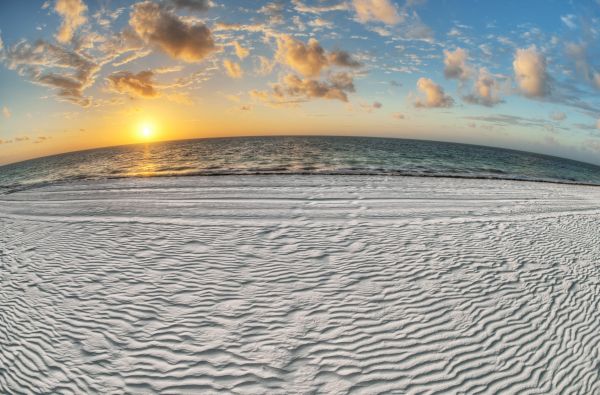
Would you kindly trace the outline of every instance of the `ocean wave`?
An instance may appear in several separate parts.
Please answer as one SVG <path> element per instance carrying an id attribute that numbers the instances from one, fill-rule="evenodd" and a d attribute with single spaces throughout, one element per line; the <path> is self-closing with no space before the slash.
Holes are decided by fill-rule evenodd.
<path id="1" fill-rule="evenodd" d="M 297 170 L 269 169 L 234 170 L 204 170 L 183 172 L 179 171 L 169 171 L 165 170 L 153 173 L 136 173 L 124 175 L 113 174 L 104 176 L 92 175 L 81 175 L 50 181 L 5 185 L 0 185 L 0 194 L 10 194 L 22 191 L 56 185 L 72 184 L 81 181 L 113 180 L 135 178 L 159 178 L 182 177 L 213 177 L 236 176 L 339 176 L 381 176 L 404 177 L 450 178 L 457 179 L 488 180 L 534 182 L 586 186 L 600 186 L 600 183 L 585 182 L 572 179 L 539 178 L 507 174 L 499 171 L 486 174 L 473 174 L 453 172 L 436 172 L 431 170 L 413 171 L 377 169 L 376 170 L 354 169 L 319 170 L 307 170 L 303 169 Z"/>
<path id="2" fill-rule="evenodd" d="M 425 177 L 445 177 L 471 179 L 489 179 L 600 186 L 600 167 L 571 160 L 524 152 L 486 147 L 427 141 L 392 139 L 312 136 L 308 137 L 273 137 L 189 140 L 136 146 L 115 147 L 58 155 L 0 167 L 0 193 L 9 193 L 51 184 L 76 182 L 80 180 L 95 180 L 140 177 L 223 176 L 280 175 L 351 175 Z"/>

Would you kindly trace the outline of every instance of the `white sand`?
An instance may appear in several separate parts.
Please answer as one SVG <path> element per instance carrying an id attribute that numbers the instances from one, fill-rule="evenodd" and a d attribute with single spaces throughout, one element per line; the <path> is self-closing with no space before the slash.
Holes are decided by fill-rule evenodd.
<path id="1" fill-rule="evenodd" d="M 126 180 L 48 187 L 0 197 L 0 393 L 315 394 L 519 393 L 528 394 L 600 394 L 600 188 L 519 182 L 383 177 L 258 176 Z"/>

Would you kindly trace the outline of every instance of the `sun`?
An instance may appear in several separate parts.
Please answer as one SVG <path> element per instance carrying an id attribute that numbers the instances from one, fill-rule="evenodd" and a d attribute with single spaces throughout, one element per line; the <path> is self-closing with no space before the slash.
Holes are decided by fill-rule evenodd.
<path id="1" fill-rule="evenodd" d="M 155 133 L 154 126 L 149 122 L 145 122 L 140 125 L 139 130 L 139 135 L 142 139 L 147 140 L 151 139 L 154 135 Z"/>

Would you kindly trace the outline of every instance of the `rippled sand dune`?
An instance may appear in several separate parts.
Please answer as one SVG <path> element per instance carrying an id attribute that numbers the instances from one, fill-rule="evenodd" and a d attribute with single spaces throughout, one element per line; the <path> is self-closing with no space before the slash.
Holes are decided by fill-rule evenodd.
<path id="1" fill-rule="evenodd" d="M 600 394 L 600 188 L 522 182 L 385 177 L 269 176 L 231 177 L 149 179 L 83 183 L 25 191 L 0 197 L 0 393 L 203 394 L 460 394 L 516 393 L 531 394 Z"/>

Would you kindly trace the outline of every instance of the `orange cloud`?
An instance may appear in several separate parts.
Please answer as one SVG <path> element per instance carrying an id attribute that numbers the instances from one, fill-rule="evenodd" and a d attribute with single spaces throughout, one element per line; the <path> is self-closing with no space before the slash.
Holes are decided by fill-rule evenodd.
<path id="1" fill-rule="evenodd" d="M 353 4 L 358 20 L 363 23 L 371 21 L 383 22 L 384 24 L 394 25 L 402 21 L 403 19 L 399 13 L 395 5 L 388 0 L 353 0 Z"/>
<path id="2" fill-rule="evenodd" d="M 249 55 L 249 50 L 243 47 L 236 41 L 234 41 L 233 44 L 235 51 L 237 57 L 241 60 L 245 58 Z"/>
<path id="3" fill-rule="evenodd" d="M 109 88 L 115 92 L 122 94 L 128 94 L 135 97 L 152 98 L 157 97 L 159 94 L 154 85 L 152 80 L 154 73 L 151 71 L 143 71 L 136 74 L 126 71 L 122 71 L 113 74 L 107 77 Z"/>
<path id="4" fill-rule="evenodd" d="M 353 67 L 359 67 L 360 63 L 352 58 L 350 54 L 344 51 L 335 51 L 328 54 L 316 39 L 311 38 L 306 44 L 288 35 L 280 35 L 277 39 L 277 50 L 276 57 L 278 61 L 289 66 L 306 77 L 315 77 L 319 75 L 321 71 L 332 66 Z"/>
<path id="5" fill-rule="evenodd" d="M 450 96 L 445 94 L 443 88 L 430 79 L 421 77 L 417 82 L 417 88 L 424 94 L 425 98 L 418 98 L 414 103 L 415 107 L 433 108 L 440 107 L 449 107 L 453 106 L 454 102 L 453 98 Z"/>
<path id="6" fill-rule="evenodd" d="M 70 42 L 77 28 L 87 22 L 87 19 L 84 14 L 88 7 L 80 0 L 57 0 L 54 9 L 63 19 L 62 23 L 57 33 L 56 38 L 59 42 L 64 43 Z"/>
<path id="7" fill-rule="evenodd" d="M 227 59 L 223 61 L 223 64 L 227 73 L 231 78 L 235 78 L 237 79 L 242 77 L 243 76 L 243 72 L 240 65 L 237 63 Z"/>

